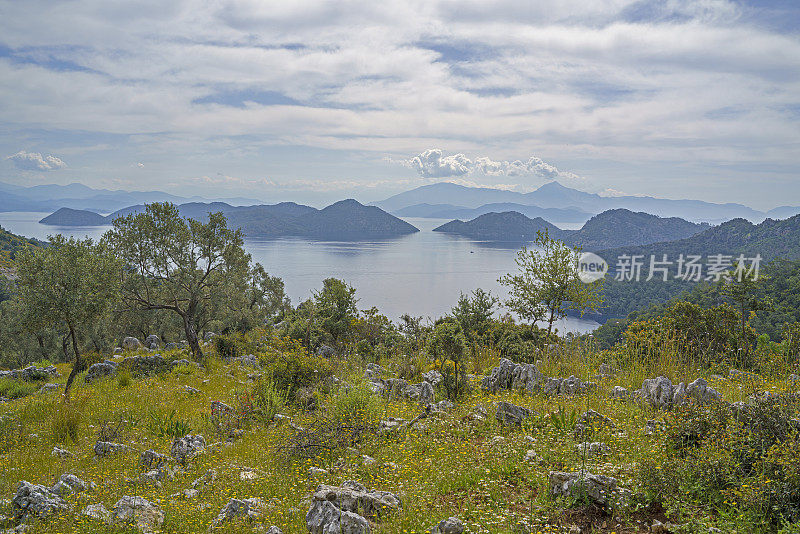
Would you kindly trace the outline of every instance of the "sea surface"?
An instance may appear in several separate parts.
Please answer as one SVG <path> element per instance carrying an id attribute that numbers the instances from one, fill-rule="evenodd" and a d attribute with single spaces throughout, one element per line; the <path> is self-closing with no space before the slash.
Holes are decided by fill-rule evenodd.
<path id="1" fill-rule="evenodd" d="M 361 310 L 375 306 L 391 319 L 396 320 L 404 313 L 434 319 L 448 312 L 455 304 L 461 292 L 467 293 L 480 287 L 504 299 L 507 293 L 497 280 L 501 275 L 516 271 L 515 256 L 520 244 L 482 242 L 431 231 L 447 220 L 404 218 L 422 231 L 395 239 L 372 242 L 324 242 L 293 238 L 271 239 L 247 238 L 244 245 L 254 260 L 262 264 L 270 274 L 280 276 L 284 281 L 287 293 L 295 305 L 310 296 L 312 291 L 320 288 L 323 278 L 334 277 L 342 279 L 355 288 Z M 0 225 L 13 233 L 44 240 L 50 235 L 60 233 L 69 236 L 99 238 L 110 227 L 59 227 L 40 224 L 39 220 L 49 214 L 34 212 L 0 212 Z M 599 326 L 597 322 L 569 317 L 556 324 L 560 332 L 588 332 Z"/>

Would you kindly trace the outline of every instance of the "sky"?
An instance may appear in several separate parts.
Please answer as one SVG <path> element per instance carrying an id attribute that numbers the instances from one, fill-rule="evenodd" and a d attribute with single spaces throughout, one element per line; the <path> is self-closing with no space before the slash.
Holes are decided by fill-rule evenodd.
<path id="1" fill-rule="evenodd" d="M 596 0 L 510 1 L 460 0 L 386 1 L 143 0 L 139 2 L 0 0 L 0 181 L 22 185 L 78 182 L 97 188 L 166 191 L 186 196 L 243 197 L 261 201 L 293 200 L 318 205 L 349 196 L 370 202 L 421 185 L 441 181 L 528 191 L 554 179 L 569 186 L 606 195 L 629 194 L 743 203 L 761 209 L 800 202 L 800 2 L 789 0 Z"/>

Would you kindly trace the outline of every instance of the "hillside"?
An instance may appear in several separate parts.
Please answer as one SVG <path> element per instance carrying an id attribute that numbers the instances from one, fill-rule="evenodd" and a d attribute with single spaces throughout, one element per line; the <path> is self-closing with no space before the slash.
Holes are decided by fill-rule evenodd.
<path id="1" fill-rule="evenodd" d="M 519 213 L 511 211 L 500 213 L 488 213 L 466 222 L 458 220 L 451 221 L 436 228 L 432 231 L 458 235 L 479 240 L 506 242 L 527 242 L 535 239 L 538 231 L 547 230 L 552 237 L 560 238 L 563 234 L 562 230 L 541 218 L 531 219 Z"/>
<path id="2" fill-rule="evenodd" d="M 591 218 L 580 230 L 562 230 L 541 218 L 532 219 L 518 212 L 489 213 L 467 222 L 455 220 L 438 227 L 434 231 L 450 233 L 479 239 L 501 241 L 531 241 L 535 239 L 537 230 L 547 229 L 551 236 L 562 240 L 568 244 L 588 250 L 597 250 L 626 245 L 637 245 L 679 239 L 696 234 L 709 226 L 689 222 L 678 218 L 662 218 L 644 213 L 636 213 L 622 209 L 614 209 Z"/>
<path id="3" fill-rule="evenodd" d="M 800 259 L 800 215 L 779 221 L 768 219 L 761 224 L 755 225 L 743 219 L 736 219 L 708 229 L 694 236 L 685 239 L 642 246 L 623 247 L 597 252 L 609 263 L 610 273 L 606 277 L 604 291 L 606 307 L 602 315 L 593 318 L 603 321 L 612 318 L 622 318 L 635 311 L 644 309 L 653 304 L 664 303 L 693 287 L 695 283 L 675 279 L 677 264 L 670 266 L 669 281 L 657 278 L 646 282 L 650 256 L 660 259 L 666 254 L 668 261 L 676 262 L 680 255 L 701 255 L 704 267 L 710 256 L 720 254 L 736 257 L 740 254 L 750 257 L 762 256 L 762 265 L 778 258 L 789 260 Z M 636 282 L 614 280 L 617 259 L 624 255 L 637 255 L 642 257 L 645 264 L 642 268 L 642 281 Z"/>
<path id="4" fill-rule="evenodd" d="M 221 212 L 226 216 L 231 227 L 239 228 L 249 237 L 273 238 L 282 237 L 304 237 L 313 239 L 349 241 L 392 238 L 416 232 L 417 228 L 374 206 L 365 206 L 354 200 L 343 200 L 321 210 L 290 202 L 285 202 L 273 205 L 233 206 L 223 202 L 205 203 L 196 202 L 181 204 L 179 210 L 182 216 L 204 221 L 210 212 Z M 62 208 L 40 221 L 45 224 L 64 226 L 86 226 L 111 224 L 115 218 L 144 210 L 142 205 L 124 208 L 105 217 L 92 212 Z"/>
<path id="5" fill-rule="evenodd" d="M 513 211 L 524 215 L 532 219 L 539 216 L 549 222 L 556 223 L 584 223 L 593 215 L 577 208 L 542 208 L 538 206 L 513 203 L 489 203 L 476 208 L 470 208 L 441 204 L 437 205 L 421 204 L 401 209 L 393 213 L 398 216 L 469 220 L 488 213 L 497 213 Z"/>
<path id="6" fill-rule="evenodd" d="M 451 204 L 473 209 L 489 204 L 500 203 L 512 203 L 543 208 L 575 209 L 592 214 L 597 214 L 607 210 L 619 208 L 650 213 L 664 217 L 679 217 L 690 221 L 715 223 L 739 217 L 754 221 L 762 221 L 766 217 L 765 213 L 740 204 L 730 203 L 723 204 L 687 199 L 665 199 L 643 196 L 627 196 L 605 197 L 571 188 L 554 181 L 543 185 L 534 191 L 526 193 L 487 188 L 468 187 L 449 183 L 440 183 L 423 186 L 396 195 L 374 204 L 388 211 L 393 212 L 422 203 L 435 204 Z M 782 214 L 788 210 L 781 210 Z"/>
<path id="7" fill-rule="evenodd" d="M 0 271 L 6 271 L 12 267 L 14 258 L 19 251 L 28 246 L 43 246 L 43 243 L 37 240 L 22 237 L 7 231 L 0 226 Z"/>
<path id="8" fill-rule="evenodd" d="M 60 208 L 59 210 L 43 218 L 39 222 L 42 224 L 60 226 L 99 226 L 109 224 L 108 218 L 94 212 L 83 210 L 77 210 L 69 208 Z"/>

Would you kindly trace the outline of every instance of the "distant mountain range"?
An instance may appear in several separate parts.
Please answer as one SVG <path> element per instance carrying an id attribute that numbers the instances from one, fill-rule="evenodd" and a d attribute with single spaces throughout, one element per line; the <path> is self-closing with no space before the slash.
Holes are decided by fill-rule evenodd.
<path id="1" fill-rule="evenodd" d="M 554 223 L 584 223 L 594 214 L 575 208 L 544 208 L 537 206 L 514 203 L 494 203 L 486 204 L 477 208 L 469 208 L 445 204 L 430 204 L 425 203 L 398 209 L 392 214 L 402 217 L 410 217 L 469 220 L 488 213 L 516 212 L 522 214 L 531 219 L 539 217 Z"/>
<path id="2" fill-rule="evenodd" d="M 579 246 L 586 250 L 597 250 L 620 246 L 639 245 L 686 238 L 708 229 L 710 225 L 694 223 L 678 218 L 664 218 L 644 213 L 638 213 L 623 209 L 613 209 L 594 216 L 579 230 L 563 230 L 539 217 L 531 219 L 518 212 L 488 213 L 467 222 L 455 220 L 435 228 L 434 231 L 455 234 L 481 240 L 494 241 L 519 242 L 533 241 L 536 237 L 537 232 L 547 230 L 550 236 L 574 246 Z"/>
<path id="3" fill-rule="evenodd" d="M 275 238 L 280 237 L 300 237 L 331 241 L 355 241 L 394 238 L 419 231 L 416 227 L 374 206 L 365 206 L 352 199 L 335 203 L 321 210 L 311 207 L 289 202 L 271 205 L 233 206 L 223 202 L 205 203 L 186 203 L 178 206 L 182 216 L 205 221 L 211 212 L 221 212 L 227 217 L 229 226 L 240 229 L 249 237 Z M 91 211 L 62 208 L 39 221 L 44 224 L 59 226 L 99 226 L 111 224 L 115 218 L 144 210 L 143 204 L 124 208 L 105 217 Z"/>
<path id="4" fill-rule="evenodd" d="M 130 205 L 154 202 L 162 202 L 185 203 L 191 201 L 209 201 L 201 197 L 196 196 L 189 198 L 174 195 L 160 191 L 134 191 L 95 189 L 76 183 L 65 185 L 50 184 L 26 187 L 0 182 L 0 212 L 17 211 L 35 211 L 48 212 L 62 207 L 107 213 Z M 232 205 L 252 204 L 254 199 L 240 198 L 221 199 Z"/>
<path id="5" fill-rule="evenodd" d="M 634 196 L 604 197 L 563 186 L 557 182 L 551 182 L 528 194 L 496 189 L 469 187 L 448 183 L 440 183 L 423 186 L 394 196 L 374 204 L 390 212 L 404 216 L 430 217 L 434 215 L 438 216 L 450 210 L 476 210 L 475 212 L 460 214 L 454 218 L 467 218 L 494 211 L 510 211 L 502 209 L 498 210 L 487 206 L 493 204 L 514 204 L 549 209 L 569 210 L 571 216 L 577 217 L 579 212 L 597 214 L 610 209 L 620 208 L 667 217 L 679 217 L 690 221 L 716 223 L 736 218 L 744 218 L 758 223 L 768 217 L 784 218 L 800 213 L 800 207 L 785 206 L 766 212 L 759 211 L 744 205 L 732 203 L 720 204 L 694 200 L 676 200 Z M 557 214 L 510 209 L 533 217 L 540 216 L 551 222 L 571 222 L 567 220 L 556 221 Z"/>

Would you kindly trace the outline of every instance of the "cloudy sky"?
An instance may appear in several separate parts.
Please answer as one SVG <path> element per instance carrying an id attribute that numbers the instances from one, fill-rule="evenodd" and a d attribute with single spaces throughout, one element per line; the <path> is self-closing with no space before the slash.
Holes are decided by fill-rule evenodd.
<path id="1" fill-rule="evenodd" d="M 800 8 L 795 0 L 563 0 L 543 1 L 425 0 L 417 2 L 212 0 L 140 2 L 0 0 L 0 181 L 24 185 L 79 182 L 95 187 L 166 191 L 211 196 L 245 196 L 268 201 L 290 199 L 319 204 L 347 196 L 372 201 L 415 186 L 444 180 L 528 190 L 554 179 L 587 191 L 741 202 L 761 208 L 800 202 Z"/>

